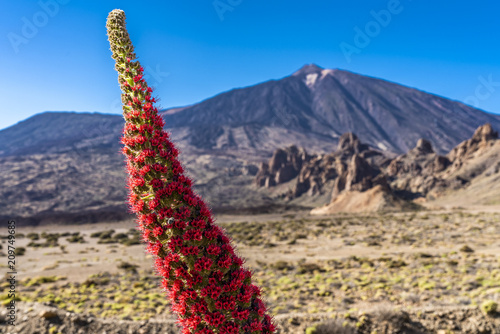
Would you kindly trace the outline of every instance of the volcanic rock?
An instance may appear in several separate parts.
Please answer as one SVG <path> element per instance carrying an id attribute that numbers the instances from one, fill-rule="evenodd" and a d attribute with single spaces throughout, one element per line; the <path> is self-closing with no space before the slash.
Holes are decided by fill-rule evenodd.
<path id="1" fill-rule="evenodd" d="M 479 152 L 479 154 L 495 143 L 498 138 L 498 132 L 492 129 L 491 124 L 487 123 L 477 129 L 471 139 L 464 141 L 451 150 L 447 157 L 453 164 L 452 169 L 455 170 L 459 168 L 464 164 L 466 160 L 471 158 L 474 154 Z"/>
<path id="2" fill-rule="evenodd" d="M 432 189 L 438 185 L 445 186 L 446 182 L 436 177 L 436 174 L 446 169 L 450 164 L 448 158 L 439 155 L 435 153 L 430 142 L 424 139 L 420 139 L 415 147 L 407 153 L 400 156 L 391 161 L 391 162 L 385 171 L 394 190 L 399 191 L 401 195 L 409 199 L 426 195 Z"/>
<path id="3" fill-rule="evenodd" d="M 299 173 L 304 163 L 308 161 L 311 158 L 303 148 L 298 148 L 294 145 L 284 149 L 277 149 L 268 163 L 262 163 L 258 172 L 255 178 L 255 184 L 259 186 L 264 186 L 268 188 L 280 184 L 287 182 L 298 176 Z"/>

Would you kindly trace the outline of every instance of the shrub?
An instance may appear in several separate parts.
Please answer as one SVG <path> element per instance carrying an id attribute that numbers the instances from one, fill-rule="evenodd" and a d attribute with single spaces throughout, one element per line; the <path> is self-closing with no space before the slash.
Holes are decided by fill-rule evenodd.
<path id="1" fill-rule="evenodd" d="M 313 273 L 316 271 L 321 272 L 325 272 L 325 269 L 324 269 L 317 264 L 313 263 L 303 263 L 299 264 L 298 270 L 297 270 L 299 274 L 312 273 Z"/>
<path id="2" fill-rule="evenodd" d="M 107 239 L 111 238 L 115 231 L 113 230 L 106 230 L 108 231 L 95 232 L 90 235 L 91 238 L 94 238 Z"/>
<path id="3" fill-rule="evenodd" d="M 44 232 L 43 231 L 42 236 L 42 237 L 46 239 L 44 242 L 36 243 L 38 242 L 31 241 L 27 246 L 36 248 L 43 247 L 55 247 L 59 246 L 58 241 L 58 239 L 60 235 L 58 233 L 54 234 L 48 234 Z"/>
<path id="4" fill-rule="evenodd" d="M 26 250 L 26 248 L 24 247 L 16 247 L 15 252 L 16 255 L 19 256 L 23 256 L 25 254 Z"/>
<path id="5" fill-rule="evenodd" d="M 293 266 L 287 262 L 285 261 L 278 261 L 270 266 L 273 267 L 271 268 L 278 270 L 289 270 L 293 269 Z"/>
<path id="6" fill-rule="evenodd" d="M 117 267 L 120 269 L 122 269 L 129 272 L 136 273 L 137 273 L 137 270 L 138 266 L 127 262 L 122 262 L 117 265 Z"/>
<path id="7" fill-rule="evenodd" d="M 74 233 L 68 238 L 66 240 L 71 243 L 85 243 L 84 237 L 77 232 L 75 233 Z"/>
<path id="8" fill-rule="evenodd" d="M 474 250 L 470 247 L 467 245 L 465 245 L 461 247 L 460 250 L 461 252 L 470 253 L 474 252 Z"/>
<path id="9" fill-rule="evenodd" d="M 30 233 L 29 233 L 25 236 L 28 238 L 32 240 L 39 240 L 40 237 L 38 233 L 34 233 L 32 232 Z"/>
<path id="10" fill-rule="evenodd" d="M 482 303 L 480 308 L 485 314 L 490 315 L 496 314 L 498 309 L 498 305 L 495 301 L 489 300 Z"/>

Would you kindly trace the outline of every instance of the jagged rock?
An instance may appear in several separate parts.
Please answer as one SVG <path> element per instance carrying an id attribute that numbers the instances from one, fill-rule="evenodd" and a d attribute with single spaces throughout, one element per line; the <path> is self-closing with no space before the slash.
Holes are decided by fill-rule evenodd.
<path id="1" fill-rule="evenodd" d="M 285 195 L 286 198 L 293 199 L 301 196 L 306 193 L 310 196 L 314 196 L 325 192 L 324 186 L 334 179 L 335 184 L 334 189 L 344 190 L 347 176 L 343 174 L 347 169 L 346 165 L 350 163 L 353 156 L 355 155 L 369 164 L 382 165 L 386 164 L 388 160 L 381 152 L 373 149 L 369 146 L 361 143 L 357 136 L 352 133 L 345 133 L 339 138 L 339 142 L 336 151 L 330 154 L 322 155 L 308 155 L 306 151 L 293 146 L 283 149 L 276 150 L 269 162 L 261 164 L 255 179 L 255 184 L 260 187 L 272 187 L 289 181 L 296 178 L 296 184 Z M 369 187 L 368 183 L 365 187 Z"/>
<path id="2" fill-rule="evenodd" d="M 380 174 L 380 170 L 376 167 L 373 167 L 369 161 L 363 157 L 363 153 L 368 151 L 366 147 L 351 156 L 349 162 L 339 160 L 337 164 L 336 170 L 338 177 L 336 178 L 332 193 L 332 198 L 334 198 L 343 191 L 364 191 L 374 186 L 373 180 Z M 359 148 L 363 145 L 351 146 L 345 146 L 344 144 L 342 154 L 349 150 L 352 152 L 356 152 L 356 150 L 352 150 L 353 146 Z M 383 181 L 380 177 L 376 184 L 382 184 L 385 189 L 387 185 L 387 180 Z"/>
<path id="3" fill-rule="evenodd" d="M 487 123 L 477 129 L 471 139 L 464 141 L 451 150 L 447 157 L 452 163 L 455 170 L 461 167 L 467 159 L 471 157 L 475 153 L 479 151 L 483 150 L 492 145 L 498 138 L 498 132 L 492 129 L 491 124 Z"/>
<path id="4" fill-rule="evenodd" d="M 255 179 L 255 185 L 260 186 L 270 187 L 287 182 L 298 176 L 299 173 L 304 163 L 308 161 L 311 158 L 303 148 L 299 148 L 294 145 L 284 149 L 277 149 L 271 158 L 268 163 L 263 162 L 260 167 Z"/>
<path id="5" fill-rule="evenodd" d="M 279 171 L 282 167 L 284 167 L 287 162 L 287 153 L 285 150 L 281 149 L 277 149 L 274 153 L 269 163 L 270 171 L 271 173 L 275 173 Z"/>
<path id="6" fill-rule="evenodd" d="M 359 191 L 364 191 L 372 187 L 372 181 L 374 177 L 378 175 L 380 171 L 373 167 L 364 159 L 357 154 L 354 154 L 351 160 L 347 174 L 346 181 L 346 185 L 345 190 L 350 191 L 354 190 Z"/>
<path id="7" fill-rule="evenodd" d="M 358 138 L 355 134 L 351 133 L 345 133 L 339 138 L 339 142 L 337 150 L 351 153 L 351 155 L 356 153 L 359 154 L 363 148 Z"/>
<path id="8" fill-rule="evenodd" d="M 334 197 L 339 194 L 339 193 L 345 189 L 347 181 L 347 164 L 343 162 L 339 162 L 336 169 L 338 174 L 338 176 L 335 181 L 334 187 L 333 188 L 332 197 Z"/>
<path id="9" fill-rule="evenodd" d="M 264 185 L 267 189 L 268 188 L 272 187 L 276 185 L 276 183 L 274 179 L 275 178 L 273 178 L 269 176 L 267 176 L 264 181 Z"/>
<path id="10" fill-rule="evenodd" d="M 269 176 L 269 164 L 265 162 L 262 162 L 256 175 L 255 180 L 255 184 L 260 187 L 266 186 L 267 187 L 265 184 L 267 179 Z"/>
<path id="11" fill-rule="evenodd" d="M 279 184 L 284 183 L 292 179 L 297 176 L 297 170 L 291 165 L 284 165 L 282 168 L 277 171 L 275 178 L 276 183 Z"/>
<path id="12" fill-rule="evenodd" d="M 474 180 L 478 179 L 483 174 L 487 177 L 495 174 L 494 162 L 500 159 L 500 145 L 498 145 L 498 133 L 494 131 L 490 124 L 485 124 L 477 129 L 471 138 L 461 143 L 451 150 L 447 156 L 441 156 L 434 153 L 429 142 L 422 140 L 418 142 L 416 147 L 405 154 L 398 157 L 391 162 L 386 170 L 392 188 L 402 197 L 412 199 L 423 197 L 430 199 L 435 199 L 453 191 L 457 191 L 468 188 Z"/>
<path id="13" fill-rule="evenodd" d="M 401 195 L 410 199 L 422 196 L 426 196 L 430 190 L 434 188 L 438 185 L 445 186 L 446 182 L 436 177 L 435 174 L 444 170 L 450 165 L 450 161 L 446 158 L 435 153 L 430 142 L 424 139 L 420 139 L 414 148 L 407 153 L 400 156 L 391 161 L 386 170 L 391 186 L 394 190 L 400 192 Z"/>
<path id="14" fill-rule="evenodd" d="M 472 141 L 480 142 L 481 141 L 488 141 L 496 139 L 498 139 L 498 132 L 493 129 L 491 124 L 490 123 L 486 123 L 486 124 L 478 128 L 475 132 L 472 138 Z"/>
<path id="15" fill-rule="evenodd" d="M 482 174 L 486 177 L 495 177 L 500 171 L 500 142 L 497 134 L 488 123 L 477 129 L 471 139 L 462 142 L 446 156 L 438 155 L 429 140 L 419 139 L 414 148 L 392 160 L 379 151 L 361 143 L 355 134 L 349 133 L 341 135 L 336 152 L 324 155 L 307 155 L 307 159 L 298 159 L 300 150 L 293 147 L 276 151 L 269 163 L 262 164 L 256 179 L 258 185 L 270 187 L 295 179 L 295 183 L 289 183 L 293 186 L 279 196 L 292 200 L 304 195 L 313 196 L 320 195 L 324 202 L 326 191 L 332 188 L 330 204 L 315 211 L 324 212 L 386 210 L 392 206 L 400 209 L 408 207 L 409 200 L 416 200 L 420 203 L 441 197 L 450 192 L 468 188 L 473 180 Z"/>
<path id="16" fill-rule="evenodd" d="M 296 198 L 307 192 L 308 196 L 313 196 L 322 192 L 323 185 L 337 176 L 335 165 L 335 158 L 331 155 L 325 155 L 323 156 L 315 156 L 306 163 L 305 163 L 298 176 L 297 182 L 292 190 L 286 195 L 291 199 Z"/>
<path id="17" fill-rule="evenodd" d="M 332 193 L 332 198 L 330 203 L 324 207 L 314 211 L 315 214 L 320 214 L 344 211 L 354 211 L 358 212 L 367 210 L 369 211 L 386 209 L 389 204 L 397 202 L 384 174 L 376 166 L 372 166 L 369 162 L 358 154 L 354 154 L 348 164 L 344 163 L 339 163 L 337 171 L 339 175 L 336 180 Z"/>
<path id="18" fill-rule="evenodd" d="M 450 164 L 450 162 L 446 157 L 437 155 L 434 161 L 433 166 L 433 170 L 436 174 L 437 173 L 444 171 Z"/>
<path id="19" fill-rule="evenodd" d="M 432 147 L 432 145 L 428 140 L 421 138 L 417 143 L 415 149 L 423 153 L 424 154 L 429 154 L 434 153 L 434 151 Z"/>
<path id="20" fill-rule="evenodd" d="M 370 146 L 361 143 L 357 136 L 352 133 L 345 133 L 339 139 L 339 143 L 336 151 L 327 155 L 315 157 L 305 164 L 300 174 L 296 185 L 292 191 L 288 195 L 289 198 L 296 198 L 307 192 L 307 194 L 311 196 L 325 192 L 324 185 L 334 179 L 333 192 L 333 196 L 341 191 L 346 187 L 347 181 L 347 166 L 350 162 L 353 156 L 356 156 L 369 164 L 380 165 L 384 165 L 389 160 L 380 151 L 372 149 Z"/>

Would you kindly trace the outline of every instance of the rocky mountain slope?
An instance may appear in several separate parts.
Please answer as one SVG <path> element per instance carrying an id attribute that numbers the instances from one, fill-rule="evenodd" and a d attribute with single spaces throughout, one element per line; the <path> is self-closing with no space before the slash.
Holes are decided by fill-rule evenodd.
<path id="1" fill-rule="evenodd" d="M 275 208 L 280 205 L 294 205 L 312 207 L 329 202 L 336 176 L 346 172 L 333 167 L 333 161 L 340 159 L 345 170 L 353 157 L 348 153 L 330 154 L 339 144 L 355 151 L 364 159 L 393 157 L 395 152 L 405 152 L 421 137 L 427 138 L 433 143 L 436 154 L 441 154 L 472 135 L 476 125 L 488 122 L 500 129 L 500 117 L 433 95 L 385 81 L 340 70 L 326 70 L 314 65 L 307 65 L 290 76 L 249 87 L 231 90 L 191 106 L 162 111 L 168 128 L 182 153 L 181 158 L 199 193 L 210 202 L 216 211 L 238 210 L 242 208 Z M 127 216 L 125 204 L 126 191 L 119 139 L 123 123 L 122 116 L 93 113 L 45 112 L 0 131 L 0 199 L 0 208 L 4 217 L 21 217 L 27 223 L 66 221 L 95 221 L 105 219 L 122 219 Z M 300 180 L 294 189 L 285 194 L 278 183 L 276 188 L 254 187 L 254 178 L 260 163 L 269 158 L 275 149 L 290 146 L 307 147 L 308 152 L 318 152 L 322 156 L 303 153 L 279 172 L 278 182 Z M 356 132 L 364 146 L 354 142 L 359 139 L 340 137 L 345 132 Z M 259 175 L 260 181 L 271 185 L 274 180 Z M 278 158 L 289 153 L 280 152 Z M 314 196 L 300 196 L 307 192 Z"/>
<path id="2" fill-rule="evenodd" d="M 421 203 L 439 200 L 443 202 L 447 197 L 455 201 L 457 192 L 464 195 L 476 191 L 478 195 L 466 200 L 470 203 L 492 204 L 500 198 L 500 141 L 497 133 L 490 124 L 485 124 L 477 129 L 471 138 L 460 143 L 445 156 L 437 154 L 428 140 L 420 138 L 414 148 L 403 154 L 394 158 L 389 158 L 381 152 L 361 143 L 355 134 L 349 133 L 342 135 L 337 150 L 329 154 L 309 154 L 303 149 L 292 147 L 277 150 L 268 163 L 262 163 L 255 179 L 256 186 L 270 188 L 279 193 L 278 197 L 284 197 L 296 202 L 304 200 L 304 197 L 311 197 L 329 194 L 330 198 L 324 206 L 312 211 L 317 214 L 324 214 L 346 211 L 352 212 L 388 210 L 400 210 L 412 207 L 411 200 Z M 489 190 L 479 195 L 481 187 Z M 485 180 L 489 180 L 489 186 L 485 185 Z M 300 166 L 294 162 L 300 160 Z"/>
<path id="3" fill-rule="evenodd" d="M 2 218 L 19 218 L 19 224 L 40 224 L 74 222 L 91 222 L 127 219 L 131 218 L 126 207 L 126 178 L 120 140 L 123 121 L 121 116 L 95 113 L 60 113 L 49 112 L 37 115 L 10 128 L 0 131 L 0 139 L 2 143 L 0 150 L 0 209 Z M 186 147 L 179 143 L 182 151 L 181 158 L 190 176 L 194 178 L 197 191 L 214 204 L 212 208 L 216 211 L 224 211 L 243 206 L 248 201 L 250 207 L 263 207 L 273 203 L 272 199 L 260 192 L 250 189 L 243 194 L 239 191 L 242 185 L 251 184 L 258 167 L 230 155 L 206 154 L 191 146 Z"/>
<path id="4" fill-rule="evenodd" d="M 307 65 L 290 76 L 277 80 L 271 80 L 254 86 L 228 91 L 189 107 L 167 110 L 164 114 L 167 125 L 179 139 L 196 147 L 221 151 L 227 150 L 269 152 L 277 148 L 296 144 L 316 152 L 330 152 L 342 134 L 348 132 L 356 133 L 362 141 L 384 150 L 403 153 L 411 149 L 419 138 L 426 138 L 432 142 L 439 153 L 447 152 L 461 141 L 469 137 L 477 127 L 488 122 L 496 128 L 500 127 L 500 116 L 485 113 L 460 103 L 414 89 L 386 81 L 336 69 L 324 69 L 314 65 Z"/>
<path id="5" fill-rule="evenodd" d="M 45 154 L 82 151 L 103 152 L 109 149 L 120 151 L 120 137 L 123 125 L 123 120 L 122 116 L 96 113 L 54 112 L 45 112 L 34 116 L 13 126 L 0 131 L 0 157 L 15 156 L 24 156 L 34 154 Z"/>

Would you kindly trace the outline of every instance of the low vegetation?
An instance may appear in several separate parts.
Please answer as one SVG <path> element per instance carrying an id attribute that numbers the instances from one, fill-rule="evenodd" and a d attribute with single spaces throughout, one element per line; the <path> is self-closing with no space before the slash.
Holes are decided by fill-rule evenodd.
<path id="1" fill-rule="evenodd" d="M 276 315 L 301 313 L 316 314 L 322 313 L 335 314 L 337 318 L 308 328 L 309 333 L 325 333 L 333 327 L 340 333 L 349 333 L 363 324 L 361 311 L 368 307 L 372 309 L 387 303 L 392 308 L 415 309 L 433 307 L 459 306 L 480 308 L 483 313 L 493 317 L 497 314 L 500 291 L 500 257 L 496 251 L 500 237 L 499 215 L 486 213 L 476 214 L 454 212 L 445 214 L 415 213 L 375 215 L 340 215 L 325 219 L 288 217 L 278 221 L 221 224 L 233 239 L 242 255 L 248 259 L 247 265 L 253 270 L 255 282 L 262 287 L 272 313 Z M 140 269 L 149 259 L 136 260 L 125 258 L 115 264 L 113 273 L 102 271 L 89 274 L 81 281 L 72 281 L 59 276 L 42 276 L 22 281 L 19 288 L 21 301 L 48 302 L 66 310 L 89 313 L 97 317 L 115 317 L 129 319 L 142 319 L 169 314 L 169 304 L 159 288 L 160 282 L 151 270 Z M 67 250 L 71 252 L 72 240 L 84 240 L 95 245 L 80 252 L 91 254 L 101 247 L 110 252 L 128 253 L 127 249 L 140 241 L 137 231 L 133 229 L 126 231 L 105 230 L 89 234 L 71 234 L 66 239 Z M 30 244 L 36 241 L 49 249 L 58 242 L 59 235 L 42 233 L 39 240 L 32 234 L 25 235 Z M 82 258 L 78 261 L 83 265 L 88 261 Z M 69 265 L 60 260 L 58 266 Z"/>

